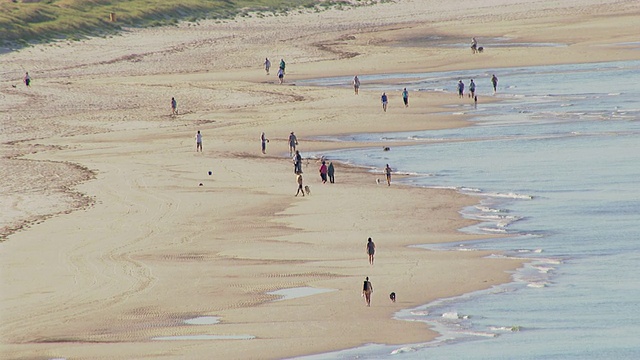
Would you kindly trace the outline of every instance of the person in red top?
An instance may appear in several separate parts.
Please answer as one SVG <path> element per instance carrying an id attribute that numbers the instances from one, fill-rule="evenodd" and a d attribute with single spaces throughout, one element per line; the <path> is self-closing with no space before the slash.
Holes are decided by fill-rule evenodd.
<path id="1" fill-rule="evenodd" d="M 328 169 L 324 160 L 322 163 L 319 170 L 322 181 L 322 183 L 326 183 L 327 179 L 327 175 Z"/>

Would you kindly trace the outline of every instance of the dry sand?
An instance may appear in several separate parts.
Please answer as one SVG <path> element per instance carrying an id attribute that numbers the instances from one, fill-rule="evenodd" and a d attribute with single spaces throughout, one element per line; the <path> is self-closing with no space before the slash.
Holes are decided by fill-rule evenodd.
<path id="1" fill-rule="evenodd" d="M 357 97 L 350 88 L 325 89 L 294 86 L 298 79 L 342 75 L 479 68 L 634 59 L 640 58 L 637 40 L 640 6 L 636 1 L 476 1 L 452 2 L 405 0 L 345 10 L 247 18 L 226 22 L 205 21 L 176 27 L 132 30 L 121 36 L 37 46 L 1 55 L 1 192 L 0 357 L 10 359 L 83 358 L 274 359 L 348 348 L 368 343 L 397 344 L 428 341 L 437 335 L 424 324 L 392 320 L 396 311 L 508 281 L 518 261 L 486 258 L 482 252 L 435 252 L 406 247 L 415 244 L 470 240 L 476 237 L 455 231 L 471 223 L 461 218 L 458 210 L 477 201 L 451 191 L 377 185 L 379 174 L 337 164 L 336 184 L 321 184 L 314 160 L 304 167 L 305 183 L 311 185 L 312 195 L 294 198 L 296 186 L 286 140 L 290 131 L 296 131 L 304 156 L 315 155 L 344 144 L 311 140 L 314 136 L 466 126 L 465 118 L 441 115 L 443 105 L 461 102 L 452 94 L 412 93 L 410 109 L 401 108 L 397 95 L 386 114 L 381 111 L 378 94 L 363 88 Z M 484 54 L 472 55 L 466 45 L 472 35 L 480 39 L 507 37 L 507 42 L 557 44 L 553 46 L 513 46 L 487 49 Z M 267 292 L 302 287 L 334 290 L 322 294 L 279 301 Z M 247 340 L 154 341 L 154 337 L 202 334 L 255 337 Z M 365 307 L 359 291 L 365 276 L 369 276 L 375 289 L 371 308 Z M 280 57 L 287 60 L 286 85 L 276 85 L 275 70 Z M 372 237 L 378 248 L 375 265 L 368 265 L 365 247 L 367 237 Z M 200 316 L 216 316 L 221 322 L 211 325 L 187 325 L 184 320 Z M 259 134 L 264 131 L 270 140 L 266 156 L 260 153 Z M 195 153 L 195 130 L 202 130 L 204 153 Z M 266 76 L 261 64 L 267 55 L 273 63 L 272 76 Z M 169 99 L 176 96 L 180 115 L 170 116 Z M 26 70 L 34 81 L 29 89 L 19 82 Z M 399 294 L 396 304 L 387 299 L 391 290 Z"/>

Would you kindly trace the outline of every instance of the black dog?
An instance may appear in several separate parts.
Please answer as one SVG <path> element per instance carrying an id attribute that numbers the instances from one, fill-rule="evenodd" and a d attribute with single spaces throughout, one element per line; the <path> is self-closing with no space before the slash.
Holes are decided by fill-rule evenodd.
<path id="1" fill-rule="evenodd" d="M 478 47 L 477 50 L 478 53 L 482 53 L 484 49 L 483 49 L 482 45 L 481 47 Z"/>
<path id="2" fill-rule="evenodd" d="M 395 292 L 391 292 L 389 296 L 391 301 L 394 302 L 396 301 L 396 296 Z"/>

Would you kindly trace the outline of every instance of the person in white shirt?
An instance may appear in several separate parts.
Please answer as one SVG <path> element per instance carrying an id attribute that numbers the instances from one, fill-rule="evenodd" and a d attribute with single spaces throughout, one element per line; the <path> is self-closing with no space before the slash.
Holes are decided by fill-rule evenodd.
<path id="1" fill-rule="evenodd" d="M 202 135 L 200 131 L 198 129 L 196 136 L 195 135 L 196 143 L 196 150 L 198 153 L 198 151 L 202 152 Z"/>

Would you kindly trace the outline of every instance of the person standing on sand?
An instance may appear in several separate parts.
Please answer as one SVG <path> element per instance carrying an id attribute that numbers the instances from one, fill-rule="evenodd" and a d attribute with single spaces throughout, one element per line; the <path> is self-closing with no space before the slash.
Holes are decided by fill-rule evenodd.
<path id="1" fill-rule="evenodd" d="M 408 96 L 409 98 L 408 92 L 406 88 L 404 88 L 402 92 L 402 96 L 405 107 L 408 107 Z"/>
<path id="2" fill-rule="evenodd" d="M 196 136 L 195 134 L 196 144 L 196 152 L 200 151 L 201 153 L 202 151 L 202 135 L 200 131 L 198 129 Z"/>
<path id="3" fill-rule="evenodd" d="M 323 185 L 327 180 L 327 175 L 328 169 L 324 160 L 322 163 L 319 169 L 319 171 Z"/>
<path id="4" fill-rule="evenodd" d="M 332 162 L 330 162 L 328 167 L 327 172 L 330 183 L 334 184 L 334 172 L 335 170 Z"/>
<path id="5" fill-rule="evenodd" d="M 366 277 L 366 278 L 363 285 L 362 295 L 365 299 L 367 306 L 370 307 L 371 299 L 371 295 L 373 291 L 373 288 L 371 282 L 370 282 L 368 277 Z"/>
<path id="6" fill-rule="evenodd" d="M 284 80 L 284 71 L 281 69 L 279 69 L 277 73 L 279 84 L 283 84 Z"/>
<path id="7" fill-rule="evenodd" d="M 381 100 L 383 108 L 383 111 L 386 112 L 387 110 L 388 99 L 386 93 L 383 92 L 382 97 L 381 95 Z"/>
<path id="8" fill-rule="evenodd" d="M 297 149 L 293 158 L 294 168 L 294 173 L 297 174 L 301 174 L 302 172 L 302 159 L 301 155 Z"/>
<path id="9" fill-rule="evenodd" d="M 296 178 L 297 180 L 298 187 L 297 191 L 295 195 L 297 197 L 299 193 L 302 193 L 303 198 L 305 196 L 303 188 L 303 178 L 301 173 L 298 173 Z"/>
<path id="10" fill-rule="evenodd" d="M 26 73 L 23 80 L 24 80 L 25 85 L 28 87 L 30 87 L 31 79 L 28 72 L 26 72 Z"/>
<path id="11" fill-rule="evenodd" d="M 470 79 L 469 90 L 469 97 L 471 98 L 475 98 L 475 94 L 476 86 L 473 80 L 474 79 Z"/>
<path id="12" fill-rule="evenodd" d="M 357 96 L 359 92 L 360 82 L 360 81 L 357 75 L 355 77 L 354 75 L 353 84 L 355 93 Z"/>
<path id="13" fill-rule="evenodd" d="M 495 74 L 493 74 L 491 80 L 491 81 L 493 88 L 493 93 L 495 94 L 497 90 L 498 79 Z"/>
<path id="14" fill-rule="evenodd" d="M 370 236 L 368 239 L 368 241 L 366 246 L 366 250 L 368 255 L 370 265 L 373 265 L 374 261 L 375 249 L 375 244 L 372 240 Z"/>
<path id="15" fill-rule="evenodd" d="M 291 132 L 288 139 L 290 148 L 290 156 L 294 153 L 298 144 L 297 138 L 294 133 L 295 132 Z"/>
<path id="16" fill-rule="evenodd" d="M 477 51 L 477 41 L 475 37 L 472 37 L 471 46 L 472 53 L 474 53 L 474 55 Z"/>
<path id="17" fill-rule="evenodd" d="M 171 98 L 171 103 L 172 115 L 177 115 L 177 103 L 174 97 Z"/>
<path id="18" fill-rule="evenodd" d="M 269 72 L 271 64 L 270 60 L 267 58 L 265 58 L 264 67 L 265 67 L 266 75 L 269 75 Z"/>
<path id="19" fill-rule="evenodd" d="M 390 186 L 391 178 L 391 169 L 389 165 L 390 164 L 386 164 L 386 166 L 384 170 L 385 172 L 386 178 L 388 185 L 389 186 Z"/>
<path id="20" fill-rule="evenodd" d="M 269 139 L 267 139 L 264 132 L 262 132 L 260 137 L 261 143 L 261 149 L 263 154 L 266 154 L 266 143 L 270 142 L 269 141 Z"/>
<path id="21" fill-rule="evenodd" d="M 457 87 L 459 98 L 463 98 L 464 90 L 464 82 L 463 84 L 462 80 L 459 80 Z"/>
<path id="22" fill-rule="evenodd" d="M 285 73 L 285 69 L 286 65 L 284 60 L 282 58 L 279 64 L 279 69 L 282 70 L 283 75 Z"/>

